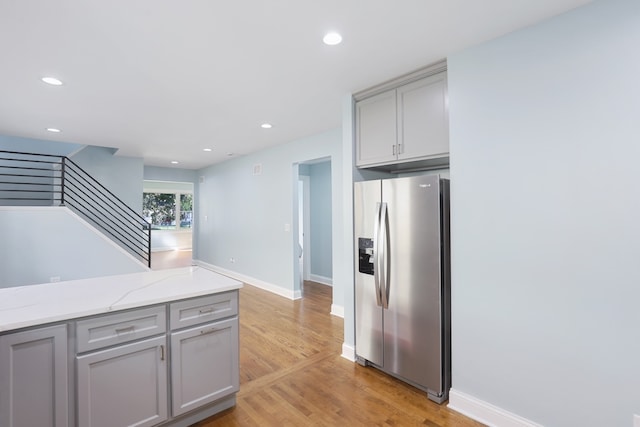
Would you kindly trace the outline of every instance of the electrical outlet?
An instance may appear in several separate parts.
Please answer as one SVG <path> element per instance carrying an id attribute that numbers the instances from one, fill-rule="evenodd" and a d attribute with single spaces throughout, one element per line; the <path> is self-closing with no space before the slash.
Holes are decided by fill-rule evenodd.
<path id="1" fill-rule="evenodd" d="M 50 277 L 50 282 L 52 283 L 59 282 L 61 278 L 59 277 L 61 276 L 54 276 Z"/>
<path id="2" fill-rule="evenodd" d="M 634 414 L 634 420 L 633 427 L 640 427 L 640 415 L 638 415 Z"/>
<path id="3" fill-rule="evenodd" d="M 230 263 L 235 263 L 235 258 L 231 257 L 230 259 Z"/>

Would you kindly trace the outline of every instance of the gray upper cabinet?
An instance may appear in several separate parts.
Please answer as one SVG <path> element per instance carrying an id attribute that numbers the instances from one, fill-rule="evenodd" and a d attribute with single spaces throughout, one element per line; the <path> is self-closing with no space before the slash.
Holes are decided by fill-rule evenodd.
<path id="1" fill-rule="evenodd" d="M 396 115 L 396 92 L 392 90 L 361 101 L 356 104 L 356 133 L 358 161 L 358 166 L 370 165 L 390 162 L 396 159 L 397 132 Z"/>
<path id="2" fill-rule="evenodd" d="M 449 147 L 448 102 L 446 70 L 409 82 L 362 99 L 356 102 L 355 111 L 356 166 L 361 167 L 381 167 L 423 161 L 427 164 L 440 165 L 448 163 Z M 444 163 L 436 159 L 445 159 Z M 389 170 L 397 169 L 390 166 Z"/>
<path id="3" fill-rule="evenodd" d="M 58 325 L 4 335 L 0 336 L 0 427 L 22 427 L 27 426 L 50 427 L 67 427 L 69 423 L 68 400 L 69 396 L 68 381 L 67 325 Z"/>
<path id="4" fill-rule="evenodd" d="M 447 86 L 446 73 L 441 73 L 397 88 L 398 160 L 446 156 L 449 151 L 449 145 L 447 93 Z"/>

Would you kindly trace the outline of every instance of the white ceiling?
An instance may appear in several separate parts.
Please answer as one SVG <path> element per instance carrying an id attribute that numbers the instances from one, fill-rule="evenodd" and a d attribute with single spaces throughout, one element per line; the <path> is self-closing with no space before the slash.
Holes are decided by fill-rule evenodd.
<path id="1" fill-rule="evenodd" d="M 195 169 L 228 159 L 228 152 L 240 155 L 340 126 L 342 101 L 346 93 L 358 91 L 447 57 L 451 53 L 532 24 L 591 1 L 583 0 L 104 0 L 0 0 L 0 134 L 119 148 L 118 155 L 143 157 L 145 164 L 172 167 L 170 160 L 180 161 L 176 167 Z M 343 44 L 331 48 L 320 41 L 328 30 L 338 30 L 343 36 Z M 46 74 L 60 78 L 65 84 L 56 88 L 39 81 Z M 259 128 L 264 121 L 274 124 L 270 131 Z M 58 135 L 45 131 L 50 127 L 63 129 Z"/>

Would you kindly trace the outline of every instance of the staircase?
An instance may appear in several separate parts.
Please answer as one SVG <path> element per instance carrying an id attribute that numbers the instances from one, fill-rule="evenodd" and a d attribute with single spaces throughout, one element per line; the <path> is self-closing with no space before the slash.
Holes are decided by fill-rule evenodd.
<path id="1" fill-rule="evenodd" d="M 0 150 L 0 206 L 65 206 L 83 218 L 131 255 L 150 268 L 151 264 L 151 230 L 145 218 L 135 211 L 70 159 L 64 156 Z"/>

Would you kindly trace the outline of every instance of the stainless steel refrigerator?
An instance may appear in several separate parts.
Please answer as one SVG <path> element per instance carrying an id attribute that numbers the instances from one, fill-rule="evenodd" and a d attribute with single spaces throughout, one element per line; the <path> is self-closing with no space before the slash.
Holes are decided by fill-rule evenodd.
<path id="1" fill-rule="evenodd" d="M 356 322 L 356 360 L 363 365 L 372 365 L 427 392 L 429 399 L 441 403 L 447 399 L 450 386 L 450 283 L 449 236 L 449 181 L 436 175 L 419 176 L 361 182 L 355 183 L 354 194 L 355 244 L 356 250 L 355 310 Z"/>

